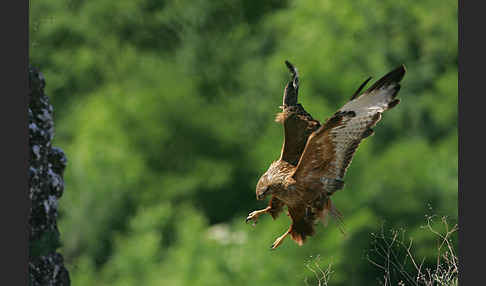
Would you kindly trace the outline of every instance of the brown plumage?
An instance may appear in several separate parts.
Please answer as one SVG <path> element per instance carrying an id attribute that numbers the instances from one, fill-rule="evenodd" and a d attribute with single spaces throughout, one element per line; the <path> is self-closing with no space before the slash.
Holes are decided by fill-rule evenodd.
<path id="1" fill-rule="evenodd" d="M 284 92 L 282 110 L 276 117 L 276 121 L 283 124 L 285 137 L 280 158 L 272 163 L 269 168 L 260 178 L 256 187 L 257 200 L 261 200 L 271 194 L 270 204 L 264 209 L 252 212 L 247 216 L 246 221 L 256 221 L 259 215 L 269 213 L 275 220 L 286 204 L 292 222 L 288 230 L 272 244 L 272 249 L 278 247 L 288 235 L 301 246 L 307 238 L 315 233 L 314 224 L 320 220 L 326 225 L 329 214 L 340 220 L 342 215 L 333 206 L 330 197 L 344 186 L 344 176 L 353 156 L 361 141 L 374 133 L 372 129 L 380 119 L 383 112 L 396 106 L 400 101 L 395 98 L 400 88 L 399 83 L 405 74 L 405 69 L 403 65 L 388 73 L 360 95 L 361 91 L 371 78 L 369 78 L 361 85 L 348 102 L 323 124 L 311 117 L 298 102 L 299 80 L 297 70 L 293 65 L 286 61 L 287 66 L 291 74 L 291 80 L 286 86 Z"/>

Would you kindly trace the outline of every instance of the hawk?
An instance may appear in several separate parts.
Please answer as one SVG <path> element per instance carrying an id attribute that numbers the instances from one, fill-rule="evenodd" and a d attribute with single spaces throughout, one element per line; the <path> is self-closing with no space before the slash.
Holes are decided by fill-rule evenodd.
<path id="1" fill-rule="evenodd" d="M 274 241 L 271 248 L 276 249 L 289 234 L 293 240 L 301 246 L 305 242 L 306 237 L 314 235 L 314 225 L 320 221 L 326 226 L 329 214 L 341 221 L 342 216 L 332 203 L 330 197 L 344 186 L 344 177 L 347 169 L 360 142 L 374 133 L 373 128 L 381 118 L 383 112 L 396 106 L 400 101 L 396 97 L 400 87 L 400 83 L 406 72 L 404 64 L 385 75 L 362 93 L 361 92 L 371 78 L 366 79 L 356 91 L 347 103 L 322 124 L 311 116 L 298 101 L 299 77 L 296 69 L 290 62 L 284 61 L 291 74 L 291 79 L 287 84 L 284 90 L 282 110 L 274 120 L 284 125 L 284 140 L 281 152 L 280 158 L 272 163 L 268 169 L 260 178 L 256 186 L 256 200 L 263 200 L 266 196 L 271 196 L 268 206 L 264 209 L 251 212 L 246 219 L 255 223 L 260 215 L 267 213 L 276 219 L 286 205 L 292 222 L 288 230 Z"/>

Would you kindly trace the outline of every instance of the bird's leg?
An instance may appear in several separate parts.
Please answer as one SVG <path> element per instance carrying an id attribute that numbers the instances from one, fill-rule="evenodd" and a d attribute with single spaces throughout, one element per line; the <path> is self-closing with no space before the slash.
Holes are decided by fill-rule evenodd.
<path id="1" fill-rule="evenodd" d="M 251 220 L 253 221 L 253 226 L 256 223 L 259 215 L 269 212 L 272 207 L 271 206 L 267 206 L 265 209 L 257 210 L 252 212 L 248 215 L 246 219 L 246 223 Z"/>
<path id="2" fill-rule="evenodd" d="M 290 234 L 291 230 L 292 227 L 290 227 L 286 232 L 275 240 L 271 247 L 272 250 L 275 249 L 281 244 L 288 234 Z"/>

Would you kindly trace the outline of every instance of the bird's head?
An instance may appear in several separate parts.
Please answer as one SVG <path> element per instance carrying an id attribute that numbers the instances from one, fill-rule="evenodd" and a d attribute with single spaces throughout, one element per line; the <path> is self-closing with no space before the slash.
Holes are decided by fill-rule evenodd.
<path id="1" fill-rule="evenodd" d="M 268 195 L 272 193 L 271 182 L 271 181 L 267 173 L 269 173 L 268 172 L 263 175 L 260 178 L 256 186 L 256 196 L 257 200 L 262 200 Z"/>

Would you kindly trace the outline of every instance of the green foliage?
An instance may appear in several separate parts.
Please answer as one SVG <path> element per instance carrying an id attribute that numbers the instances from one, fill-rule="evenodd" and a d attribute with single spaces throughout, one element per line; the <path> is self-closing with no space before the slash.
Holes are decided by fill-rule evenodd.
<path id="1" fill-rule="evenodd" d="M 56 130 L 55 145 L 64 148 L 70 162 L 65 174 L 66 191 L 61 201 L 60 226 L 62 249 L 75 285 L 264 285 L 301 284 L 312 275 L 304 265 L 310 256 L 320 255 L 323 260 L 333 262 L 332 285 L 373 285 L 381 272 L 367 262 L 363 253 L 369 246 L 369 233 L 379 229 L 383 220 L 393 227 L 404 227 L 414 234 L 429 211 L 457 218 L 457 3 L 452 1 L 364 1 L 174 1 L 107 1 L 31 1 L 30 51 L 32 64 L 43 72 L 55 110 Z M 318 225 L 316 234 L 301 248 L 288 239 L 276 252 L 268 250 L 273 240 L 287 229 L 290 220 L 284 215 L 275 221 L 263 216 L 255 229 L 243 223 L 248 212 L 265 206 L 255 200 L 254 188 L 259 176 L 279 154 L 283 137 L 282 126 L 273 122 L 288 76 L 283 62 L 286 58 L 297 66 L 301 76 L 300 101 L 315 118 L 324 120 L 345 102 L 368 75 L 378 78 L 402 62 L 408 68 L 400 93 L 401 105 L 386 114 L 375 130 L 376 134 L 360 146 L 346 176 L 346 188 L 334 195 L 334 203 L 345 216 L 345 237 L 333 222 L 326 228 Z M 418 236 L 415 245 L 426 244 L 428 238 Z"/>

